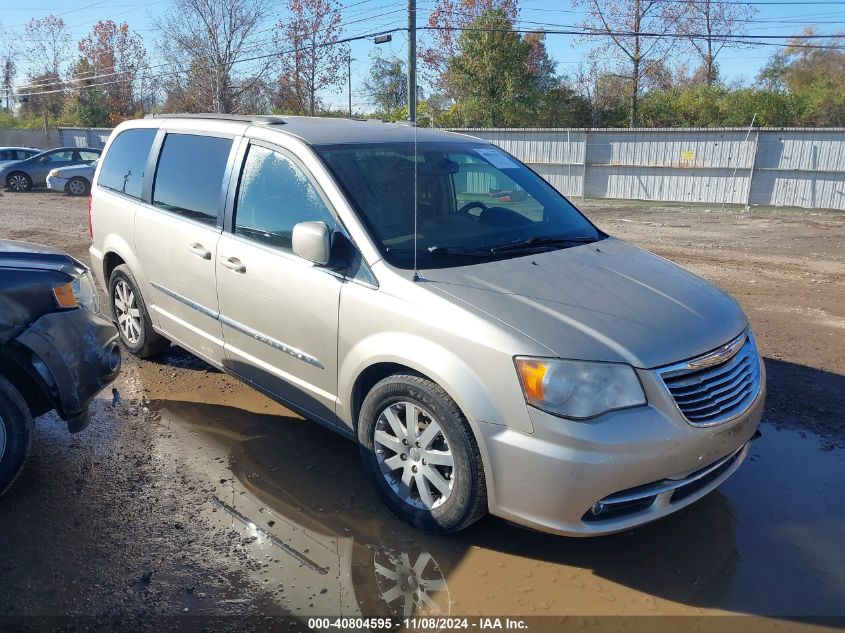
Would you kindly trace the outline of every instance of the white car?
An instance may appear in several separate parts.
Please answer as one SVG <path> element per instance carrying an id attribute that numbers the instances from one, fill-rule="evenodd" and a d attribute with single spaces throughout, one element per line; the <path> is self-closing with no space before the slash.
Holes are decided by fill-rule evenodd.
<path id="1" fill-rule="evenodd" d="M 98 162 L 94 161 L 90 164 L 83 164 L 54 169 L 49 172 L 46 181 L 48 189 L 65 192 L 75 196 L 87 195 L 90 191 L 94 173 Z"/>

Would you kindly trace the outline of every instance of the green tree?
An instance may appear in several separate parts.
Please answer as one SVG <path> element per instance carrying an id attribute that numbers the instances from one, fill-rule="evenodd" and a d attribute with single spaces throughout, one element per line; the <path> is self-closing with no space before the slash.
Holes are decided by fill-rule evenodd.
<path id="1" fill-rule="evenodd" d="M 465 126 L 532 126 L 544 103 L 544 92 L 557 83 L 545 46 L 539 46 L 537 40 L 513 32 L 513 24 L 503 9 L 495 8 L 487 10 L 460 35 L 458 42 L 459 53 L 448 61 L 445 78 L 450 93 L 456 99 L 449 116 L 458 124 Z"/>
<path id="2" fill-rule="evenodd" d="M 60 121 L 65 124 L 86 127 L 103 127 L 111 124 L 106 96 L 102 89 L 94 85 L 99 82 L 92 78 L 95 74 L 95 68 L 88 59 L 82 57 L 73 68 L 71 75 L 73 89 L 68 99 Z"/>

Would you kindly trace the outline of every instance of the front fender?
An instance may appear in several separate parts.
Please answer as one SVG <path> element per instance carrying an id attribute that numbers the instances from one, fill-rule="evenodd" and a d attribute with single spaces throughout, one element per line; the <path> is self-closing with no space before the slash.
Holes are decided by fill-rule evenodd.
<path id="1" fill-rule="evenodd" d="M 379 332 L 360 340 L 348 351 L 339 368 L 338 384 L 342 387 L 343 396 L 338 406 L 338 417 L 351 429 L 355 427 L 352 408 L 354 386 L 359 376 L 368 368 L 381 363 L 390 363 L 404 366 L 428 377 L 442 387 L 458 405 L 473 426 L 480 422 L 507 426 L 528 433 L 532 432 L 531 422 L 513 369 L 508 367 L 508 372 L 491 372 L 486 381 L 481 378 L 476 370 L 456 353 L 430 340 L 413 334 L 397 332 Z"/>
<path id="2" fill-rule="evenodd" d="M 120 366 L 120 353 L 117 343 L 117 329 L 108 321 L 81 308 L 73 310 L 49 313 L 41 317 L 16 338 L 16 343 L 28 349 L 32 353 L 31 364 L 45 386 L 60 417 L 68 422 L 68 429 L 73 433 L 83 430 L 88 424 L 88 406 L 96 394 L 117 376 Z"/>

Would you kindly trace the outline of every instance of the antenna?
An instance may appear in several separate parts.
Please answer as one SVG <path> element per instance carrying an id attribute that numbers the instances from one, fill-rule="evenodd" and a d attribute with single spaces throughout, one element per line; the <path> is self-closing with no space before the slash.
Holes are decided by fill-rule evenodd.
<path id="1" fill-rule="evenodd" d="M 414 270 L 413 281 L 419 281 L 422 279 L 418 267 L 418 161 L 417 138 L 417 127 L 415 123 L 412 123 L 414 132 L 414 159 L 413 163 L 414 175 L 414 243 L 413 266 Z"/>

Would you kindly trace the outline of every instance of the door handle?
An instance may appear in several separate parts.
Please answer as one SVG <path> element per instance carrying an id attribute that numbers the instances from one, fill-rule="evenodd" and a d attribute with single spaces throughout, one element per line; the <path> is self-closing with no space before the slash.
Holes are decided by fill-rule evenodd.
<path id="1" fill-rule="evenodd" d="M 189 245 L 189 250 L 195 255 L 203 259 L 207 260 L 211 259 L 212 254 L 210 250 L 206 249 L 201 243 L 196 242 Z"/>
<path id="2" fill-rule="evenodd" d="M 246 268 L 238 258 L 234 257 L 221 256 L 220 261 L 223 266 L 235 272 L 240 273 L 246 273 Z"/>

